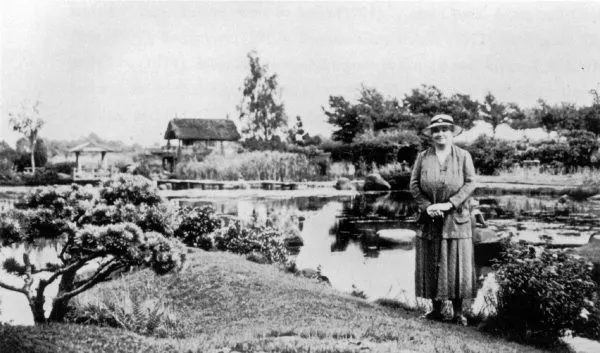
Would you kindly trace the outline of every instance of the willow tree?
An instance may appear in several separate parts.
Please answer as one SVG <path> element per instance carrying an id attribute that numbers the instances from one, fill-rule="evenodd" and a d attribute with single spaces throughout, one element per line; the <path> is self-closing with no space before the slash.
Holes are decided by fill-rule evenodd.
<path id="1" fill-rule="evenodd" d="M 24 103 L 23 103 L 20 110 L 15 112 L 9 112 L 9 122 L 13 129 L 26 137 L 29 143 L 30 148 L 32 172 L 35 173 L 35 149 L 39 134 L 40 131 L 45 122 L 40 117 L 40 113 L 39 109 L 40 103 L 38 100 L 30 106 Z"/>
<path id="2" fill-rule="evenodd" d="M 270 141 L 276 136 L 282 135 L 287 124 L 287 118 L 284 105 L 281 101 L 281 91 L 278 84 L 277 75 L 273 73 L 269 73 L 268 66 L 261 63 L 259 58 L 256 52 L 250 52 L 247 56 L 249 63 L 250 72 L 244 80 L 242 88 L 242 99 L 240 103 L 237 107 L 242 125 L 242 132 L 246 138 L 253 138 L 257 140 Z"/>

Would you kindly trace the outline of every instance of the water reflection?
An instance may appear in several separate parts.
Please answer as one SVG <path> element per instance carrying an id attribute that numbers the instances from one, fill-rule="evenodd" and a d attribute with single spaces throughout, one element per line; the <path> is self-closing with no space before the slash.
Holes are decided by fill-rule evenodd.
<path id="1" fill-rule="evenodd" d="M 267 215 L 278 214 L 282 217 L 296 216 L 305 218 L 301 232 L 304 243 L 296 257 L 297 268 L 320 269 L 322 274 L 328 277 L 333 286 L 341 291 L 350 292 L 354 286 L 368 295 L 369 299 L 386 298 L 398 299 L 415 306 L 414 287 L 414 243 L 390 241 L 377 235 L 382 231 L 399 233 L 418 230 L 414 221 L 418 208 L 409 193 L 403 192 L 388 193 L 372 193 L 349 197 L 304 197 L 289 199 L 256 198 L 248 199 L 206 199 L 185 202 L 211 202 L 221 212 L 249 219 L 249 215 L 258 215 L 263 218 Z M 577 242 L 586 243 L 589 238 L 590 226 L 585 231 L 571 229 L 563 223 L 535 222 L 526 219 L 518 221 L 514 218 L 538 210 L 551 210 L 557 199 L 524 197 L 512 195 L 481 199 L 491 232 L 504 236 L 519 236 L 531 242 L 538 242 L 538 238 L 556 229 L 561 231 L 553 233 L 557 242 L 567 239 L 573 244 Z M 587 202 L 580 202 L 570 206 L 574 210 L 599 215 L 600 209 Z M 490 263 L 487 254 L 479 255 L 478 270 Z M 477 245 L 483 253 L 489 248 L 497 252 L 495 244 Z M 561 235 L 569 228 L 570 235 Z"/>
<path id="2" fill-rule="evenodd" d="M 388 193 L 372 193 L 355 196 L 323 196 L 288 198 L 255 197 L 221 198 L 210 197 L 172 200 L 183 206 L 213 205 L 219 213 L 235 216 L 248 220 L 254 217 L 261 221 L 274 217 L 284 222 L 291 219 L 297 221 L 304 244 L 296 256 L 297 268 L 320 269 L 322 274 L 328 277 L 333 287 L 344 292 L 351 292 L 354 286 L 365 293 L 369 299 L 387 298 L 398 299 L 410 305 L 416 305 L 414 294 L 414 242 L 395 241 L 377 235 L 383 231 L 401 234 L 416 230 L 414 219 L 418 208 L 407 192 Z M 570 202 L 568 206 L 569 216 L 553 217 L 545 222 L 535 218 L 535 212 L 552 212 L 556 207 L 556 199 L 540 197 L 536 198 L 509 195 L 490 198 L 480 197 L 482 206 L 488 210 L 486 214 L 491 231 L 503 235 L 520 237 L 531 242 L 539 242 L 541 236 L 552 237 L 557 243 L 564 242 L 583 244 L 588 242 L 590 237 L 599 232 L 600 203 L 586 202 Z M 4 318 L 17 316 L 17 322 L 26 323 L 32 319 L 23 317 L 30 314 L 24 298 L 0 289 L 1 308 Z M 10 256 L 21 256 L 22 249 L 5 249 L 0 250 L 0 258 Z M 56 249 L 48 249 L 42 254 L 39 261 L 48 261 L 47 257 L 56 257 Z M 579 223 L 578 219 L 595 220 L 590 223 Z M 484 303 L 480 296 L 475 303 Z"/>

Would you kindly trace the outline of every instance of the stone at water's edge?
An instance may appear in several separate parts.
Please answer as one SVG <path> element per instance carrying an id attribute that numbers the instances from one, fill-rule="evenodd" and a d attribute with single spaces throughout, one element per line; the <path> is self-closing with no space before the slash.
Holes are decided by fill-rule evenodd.
<path id="1" fill-rule="evenodd" d="M 295 236 L 291 236 L 284 239 L 284 243 L 286 247 L 297 247 L 302 246 L 304 245 L 304 241 L 300 235 L 293 235 Z"/>
<path id="2" fill-rule="evenodd" d="M 594 202 L 600 201 L 600 194 L 596 194 L 596 195 L 591 196 L 586 199 L 589 201 L 596 201 Z"/>
<path id="3" fill-rule="evenodd" d="M 367 176 L 364 183 L 363 190 L 366 191 L 387 191 L 391 190 L 390 184 L 377 173 L 374 173 Z"/>
<path id="4" fill-rule="evenodd" d="M 247 260 L 260 264 L 269 264 L 270 262 L 266 257 L 264 254 L 255 251 L 248 254 L 246 257 Z"/>
<path id="5" fill-rule="evenodd" d="M 406 229 L 382 229 L 377 232 L 378 237 L 389 242 L 399 244 L 409 244 L 413 242 L 416 236 L 416 232 L 414 230 Z"/>
<path id="6" fill-rule="evenodd" d="M 348 178 L 342 177 L 338 179 L 335 185 L 335 188 L 338 190 L 353 190 L 357 189 L 355 187 Z"/>
<path id="7" fill-rule="evenodd" d="M 473 233 L 473 242 L 476 243 L 485 242 L 498 241 L 499 239 L 495 231 L 489 228 L 476 228 Z"/>
<path id="8" fill-rule="evenodd" d="M 488 228 L 475 228 L 473 233 L 474 253 L 475 263 L 479 266 L 491 266 L 493 260 L 499 258 L 501 252 L 504 251 L 504 245 L 500 242 L 501 238 L 497 234 L 495 230 Z"/>
<path id="9" fill-rule="evenodd" d="M 600 236 L 595 235 L 590 238 L 590 242 L 587 244 L 575 249 L 575 253 L 581 256 L 590 261 L 593 265 L 592 274 L 592 278 L 596 283 L 600 284 Z"/>

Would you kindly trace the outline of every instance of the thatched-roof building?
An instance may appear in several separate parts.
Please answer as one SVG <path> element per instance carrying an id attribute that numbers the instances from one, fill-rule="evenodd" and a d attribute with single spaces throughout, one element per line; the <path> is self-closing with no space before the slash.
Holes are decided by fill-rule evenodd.
<path id="1" fill-rule="evenodd" d="M 164 137 L 166 140 L 176 139 L 182 141 L 182 145 L 190 145 L 197 141 L 237 141 L 241 137 L 233 121 L 222 119 L 172 119 L 168 124 Z"/>
<path id="2" fill-rule="evenodd" d="M 172 171 L 174 165 L 180 158 L 182 151 L 189 151 L 190 148 L 202 146 L 210 148 L 214 147 L 217 141 L 220 143 L 221 152 L 224 149 L 223 143 L 236 143 L 241 137 L 233 121 L 222 119 L 176 119 L 169 120 L 164 136 L 164 139 L 168 140 L 167 145 L 160 150 L 151 151 L 152 154 L 161 156 L 164 168 Z M 176 145 L 171 144 L 171 140 L 179 140 Z"/>

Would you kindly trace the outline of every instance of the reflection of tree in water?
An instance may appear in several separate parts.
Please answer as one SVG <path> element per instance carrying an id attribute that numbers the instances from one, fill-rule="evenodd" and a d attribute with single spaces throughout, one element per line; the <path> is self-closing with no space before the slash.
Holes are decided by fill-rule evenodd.
<path id="1" fill-rule="evenodd" d="M 299 211 L 318 211 L 322 209 L 327 203 L 331 202 L 332 198 L 328 197 L 311 196 L 309 197 L 300 197 L 294 199 L 295 203 L 297 206 Z M 341 198 L 341 201 L 346 201 L 350 199 L 349 197 Z"/>
<path id="2" fill-rule="evenodd" d="M 418 208 L 409 192 L 388 192 L 386 193 L 378 193 L 364 194 L 354 197 L 349 200 L 344 202 L 341 217 L 356 217 L 365 219 L 374 218 L 402 219 L 407 220 L 416 216 Z"/>
<path id="3" fill-rule="evenodd" d="M 382 229 L 408 228 L 415 229 L 414 221 L 418 208 L 411 195 L 406 192 L 389 192 L 385 193 L 362 194 L 343 202 L 343 207 L 334 224 L 329 230 L 329 234 L 335 236 L 335 240 L 331 245 L 331 252 L 342 252 L 346 250 L 350 241 L 358 242 L 366 257 L 377 257 L 380 249 L 400 248 L 412 248 L 412 245 L 401 245 L 385 242 L 377 236 L 377 232 Z"/>

